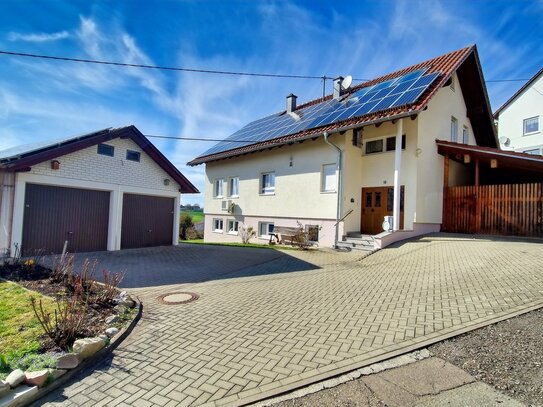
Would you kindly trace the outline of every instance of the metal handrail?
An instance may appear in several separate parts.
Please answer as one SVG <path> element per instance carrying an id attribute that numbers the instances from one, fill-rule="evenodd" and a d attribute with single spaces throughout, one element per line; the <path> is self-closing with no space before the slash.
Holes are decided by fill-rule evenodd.
<path id="1" fill-rule="evenodd" d="M 349 212 L 348 212 L 339 220 L 338 221 L 334 226 L 338 225 L 341 222 L 354 211 L 354 209 L 350 209 Z"/>

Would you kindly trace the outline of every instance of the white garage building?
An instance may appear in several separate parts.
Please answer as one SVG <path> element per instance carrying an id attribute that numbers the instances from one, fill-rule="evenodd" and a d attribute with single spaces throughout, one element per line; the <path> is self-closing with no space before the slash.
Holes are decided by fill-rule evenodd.
<path id="1" fill-rule="evenodd" d="M 120 128 L 111 128 L 71 138 L 17 147 L 0 152 L 0 256 L 13 254 L 16 246 L 22 247 L 24 255 L 31 255 L 39 250 L 46 254 L 61 252 L 66 241 L 68 252 L 94 251 L 178 244 L 180 193 L 198 193 L 197 189 L 173 165 L 134 125 Z"/>

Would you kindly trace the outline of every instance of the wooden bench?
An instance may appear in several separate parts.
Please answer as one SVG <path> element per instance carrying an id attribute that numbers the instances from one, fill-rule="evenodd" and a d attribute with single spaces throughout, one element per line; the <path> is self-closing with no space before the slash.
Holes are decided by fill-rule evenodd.
<path id="1" fill-rule="evenodd" d="M 274 230 L 273 233 L 270 233 L 270 238 L 269 243 L 272 244 L 274 237 L 278 244 L 283 244 L 287 241 L 292 245 L 295 241 L 296 236 L 300 230 L 298 227 L 292 227 L 274 226 Z"/>

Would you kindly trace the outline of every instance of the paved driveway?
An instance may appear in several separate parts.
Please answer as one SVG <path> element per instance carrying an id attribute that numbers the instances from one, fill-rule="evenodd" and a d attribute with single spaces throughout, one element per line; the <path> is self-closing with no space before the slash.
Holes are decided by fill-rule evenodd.
<path id="1" fill-rule="evenodd" d="M 254 275 L 261 272 L 259 266 L 271 261 L 289 256 L 283 252 L 271 249 L 263 249 L 194 244 L 181 244 L 177 246 L 168 246 L 105 252 L 79 253 L 75 255 L 76 271 L 85 259 L 98 261 L 96 276 L 100 278 L 102 269 L 117 272 L 123 271 L 125 275 L 120 285 L 124 288 L 136 288 L 176 284 L 193 283 L 228 278 Z M 313 269 L 318 267 L 300 259 L 296 261 L 290 261 L 288 269 L 275 270 L 267 269 L 263 272 L 267 274 L 278 272 L 297 271 Z M 51 262 L 54 258 L 47 258 L 45 262 Z"/>
<path id="2" fill-rule="evenodd" d="M 136 290 L 145 303 L 145 315 L 136 329 L 114 353 L 111 359 L 101 363 L 93 374 L 50 396 L 48 405 L 108 406 L 121 405 L 140 406 L 239 405 L 267 397 L 372 363 L 543 305 L 543 244 L 513 240 L 474 239 L 451 235 L 436 235 L 418 239 L 380 251 L 362 260 L 352 254 L 288 252 L 278 258 L 254 267 L 255 276 L 192 284 L 144 288 Z M 186 305 L 162 305 L 155 298 L 166 290 L 192 290 L 200 294 L 200 300 Z M 314 264 L 313 270 L 267 275 L 268 271 L 292 271 L 290 264 Z"/>

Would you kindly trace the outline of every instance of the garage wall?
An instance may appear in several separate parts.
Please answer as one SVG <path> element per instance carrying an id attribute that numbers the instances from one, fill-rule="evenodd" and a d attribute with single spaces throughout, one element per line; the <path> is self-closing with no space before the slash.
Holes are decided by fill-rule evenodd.
<path id="1" fill-rule="evenodd" d="M 97 145 L 87 148 L 56 158 L 60 163 L 60 169 L 56 170 L 51 169 L 50 161 L 43 162 L 32 167 L 30 174 L 51 176 L 92 181 L 103 182 L 110 184 L 121 184 L 129 186 L 134 186 L 156 190 L 177 192 L 180 186 L 172 180 L 168 186 L 164 185 L 164 179 L 169 177 L 155 161 L 150 157 L 134 142 L 130 139 L 122 139 L 116 138 L 103 144 L 114 146 L 114 157 L 97 154 Z M 140 152 L 140 163 L 126 160 L 126 149 Z"/>

